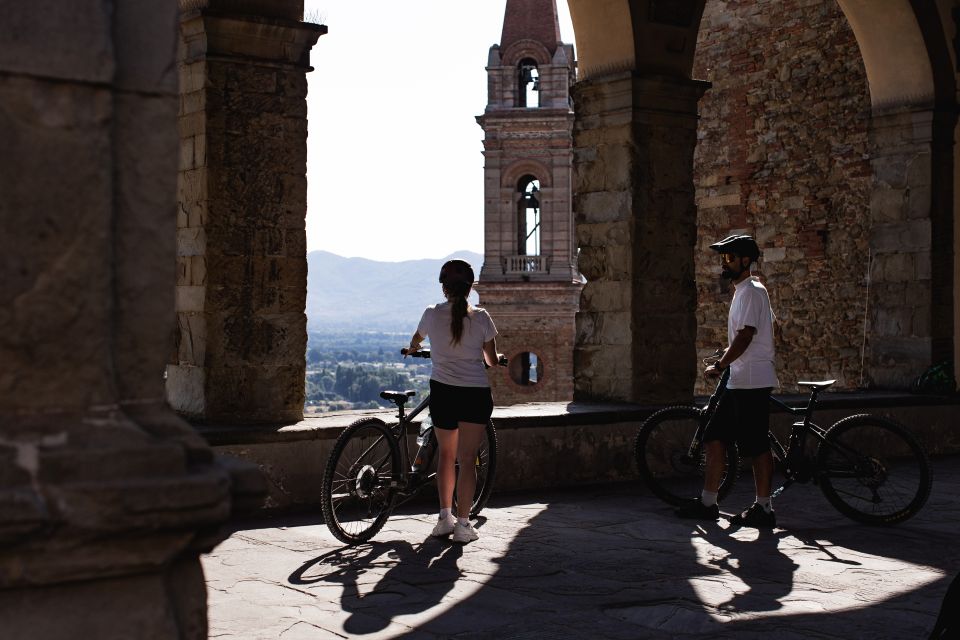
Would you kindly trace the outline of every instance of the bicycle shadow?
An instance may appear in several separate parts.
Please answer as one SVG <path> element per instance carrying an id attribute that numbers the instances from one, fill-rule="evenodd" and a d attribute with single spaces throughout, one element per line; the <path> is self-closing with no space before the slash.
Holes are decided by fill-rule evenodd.
<path id="1" fill-rule="evenodd" d="M 350 615 L 343 623 L 343 630 L 352 635 L 365 635 L 380 632 L 399 616 L 424 612 L 438 605 L 462 575 L 457 563 L 463 552 L 463 546 L 441 539 L 429 538 L 422 542 L 414 544 L 407 541 L 372 542 L 352 547 L 345 547 L 322 555 L 306 562 L 288 577 L 288 583 L 296 585 L 310 585 L 323 582 L 342 585 L 340 607 Z"/>

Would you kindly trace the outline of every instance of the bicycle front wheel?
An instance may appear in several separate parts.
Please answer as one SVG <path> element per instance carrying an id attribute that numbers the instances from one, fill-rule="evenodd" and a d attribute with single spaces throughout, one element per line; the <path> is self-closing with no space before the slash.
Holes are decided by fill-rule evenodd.
<path id="1" fill-rule="evenodd" d="M 701 411 L 695 407 L 678 407 L 664 408 L 650 416 L 641 426 L 636 437 L 635 456 L 640 477 L 656 496 L 672 505 L 678 505 L 691 498 L 699 496 L 703 488 L 705 465 L 705 453 L 702 443 L 694 445 L 694 440 L 700 425 Z M 738 451 L 734 443 L 726 448 L 726 466 L 719 490 L 719 500 L 725 498 L 732 488 L 739 471 Z"/>
<path id="2" fill-rule="evenodd" d="M 321 500 L 324 519 L 331 532 L 338 540 L 351 545 L 370 540 L 383 526 L 391 513 L 397 484 L 400 478 L 400 455 L 398 446 L 387 426 L 379 419 L 367 418 L 355 422 L 343 431 L 336 441 L 324 472 Z"/>
<path id="3" fill-rule="evenodd" d="M 919 512 L 929 496 L 931 485 L 931 474 L 926 454 L 914 435 L 903 426 L 891 420 L 863 414 L 845 418 L 832 426 L 819 446 L 817 455 L 819 483 L 826 498 L 841 513 L 857 521 L 869 524 L 892 524 L 904 521 Z"/>
<path id="4" fill-rule="evenodd" d="M 476 489 L 470 512 L 470 516 L 476 517 L 485 506 L 492 492 L 497 462 L 497 435 L 492 421 L 488 421 L 485 430 L 485 435 L 480 448 L 473 463 L 475 468 L 477 482 Z M 457 464 L 457 477 L 459 477 L 460 467 L 460 460 Z M 455 489 L 454 494 L 454 505 L 456 506 L 456 497 L 457 493 Z"/>

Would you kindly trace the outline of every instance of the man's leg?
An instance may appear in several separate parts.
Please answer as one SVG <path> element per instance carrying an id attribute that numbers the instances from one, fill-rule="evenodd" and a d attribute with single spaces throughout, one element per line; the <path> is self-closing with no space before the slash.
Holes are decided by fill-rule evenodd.
<path id="1" fill-rule="evenodd" d="M 731 520 L 734 526 L 747 526 L 765 529 L 771 529 L 776 526 L 776 518 L 772 508 L 771 499 L 772 478 L 774 469 L 774 462 L 768 440 L 769 418 L 769 389 L 753 389 L 736 392 L 738 417 L 744 430 L 741 450 L 748 454 L 757 451 L 752 457 L 752 465 L 757 501 L 746 510 Z"/>
<path id="2" fill-rule="evenodd" d="M 704 490 L 714 493 L 718 493 L 721 482 L 723 478 L 726 466 L 726 446 L 724 442 L 719 440 L 714 440 L 705 443 L 706 463 L 704 483 Z"/>
<path id="3" fill-rule="evenodd" d="M 719 516 L 719 509 L 717 501 L 719 487 L 724 474 L 726 463 L 726 444 L 720 440 L 711 440 L 704 443 L 706 462 L 704 474 L 704 488 L 700 497 L 692 498 L 684 504 L 678 507 L 675 512 L 679 517 L 684 518 L 704 520 L 716 520 Z"/>
<path id="4" fill-rule="evenodd" d="M 756 491 L 756 497 L 769 499 L 772 487 L 772 478 L 774 470 L 774 462 L 772 454 L 769 450 L 755 457 L 754 456 L 752 464 Z"/>

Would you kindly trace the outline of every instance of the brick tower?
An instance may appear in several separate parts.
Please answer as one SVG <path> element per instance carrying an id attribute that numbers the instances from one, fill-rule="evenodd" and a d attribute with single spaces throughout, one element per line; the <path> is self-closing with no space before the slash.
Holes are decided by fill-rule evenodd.
<path id="1" fill-rule="evenodd" d="M 569 91 L 576 75 L 573 45 L 561 43 L 555 0 L 507 0 L 501 43 L 490 48 L 488 63 L 488 102 L 484 114 L 476 118 L 484 131 L 485 181 L 485 256 L 477 288 L 482 306 L 489 310 L 499 330 L 498 347 L 512 360 L 508 370 L 490 370 L 496 404 L 507 405 L 522 402 L 569 401 L 573 394 L 573 355 L 575 319 L 583 282 L 577 267 L 571 192 L 573 114 Z"/>

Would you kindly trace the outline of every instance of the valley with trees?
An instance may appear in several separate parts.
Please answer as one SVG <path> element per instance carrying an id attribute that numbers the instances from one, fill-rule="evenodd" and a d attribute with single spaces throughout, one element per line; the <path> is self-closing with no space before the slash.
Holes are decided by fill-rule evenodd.
<path id="1" fill-rule="evenodd" d="M 380 390 L 416 390 L 418 399 L 428 392 L 431 364 L 429 360 L 405 358 L 400 354 L 415 330 L 425 307 L 443 300 L 437 276 L 445 260 L 456 258 L 467 260 L 479 271 L 483 257 L 465 250 L 440 259 L 426 259 L 398 262 L 382 262 L 360 258 L 345 258 L 322 250 L 308 253 L 307 321 L 308 325 L 306 396 L 304 410 L 307 415 L 357 409 L 386 408 L 393 405 L 379 398 Z M 477 304 L 476 294 L 472 294 L 471 303 Z"/>

